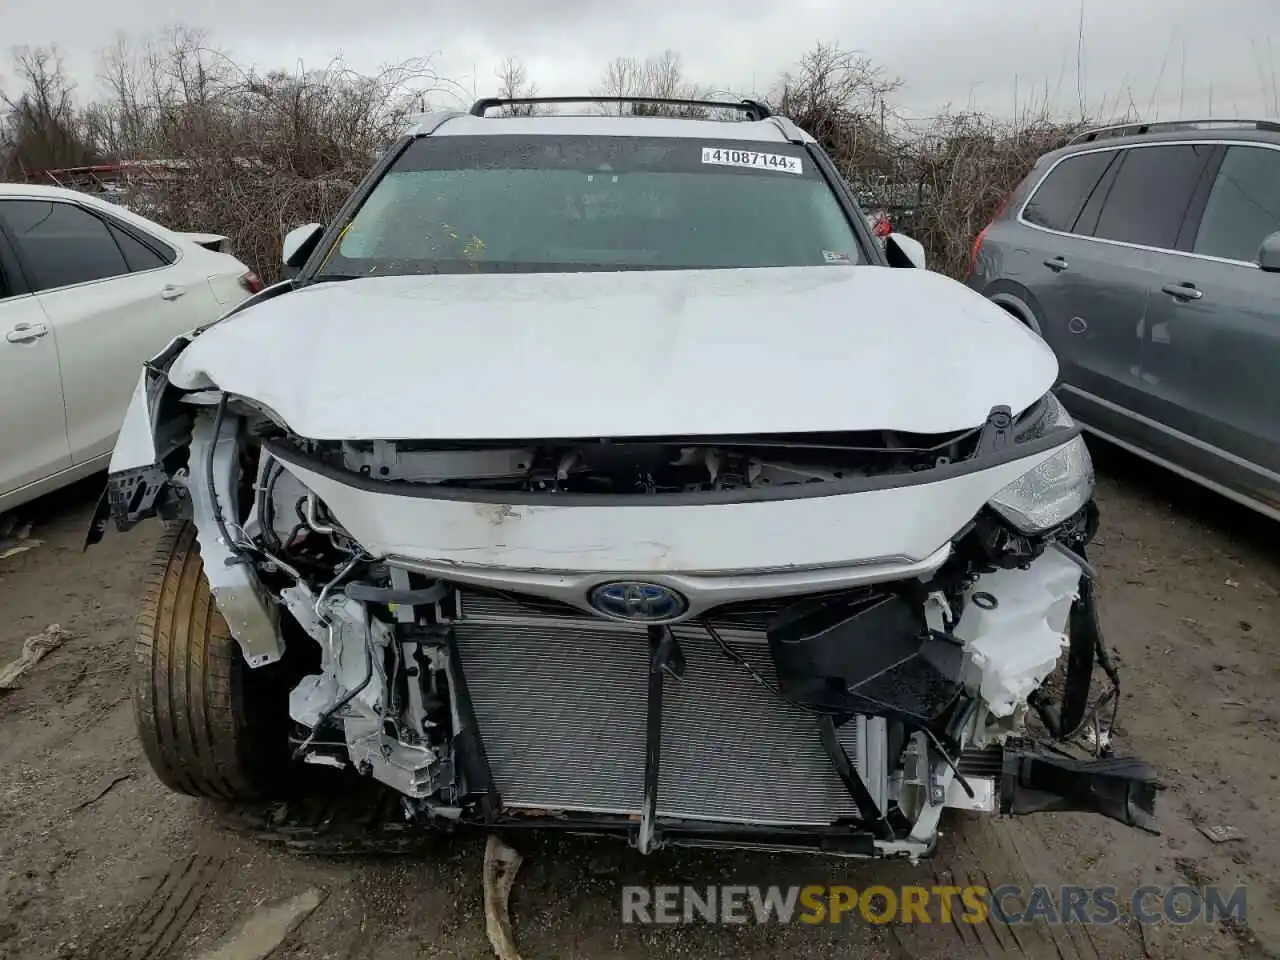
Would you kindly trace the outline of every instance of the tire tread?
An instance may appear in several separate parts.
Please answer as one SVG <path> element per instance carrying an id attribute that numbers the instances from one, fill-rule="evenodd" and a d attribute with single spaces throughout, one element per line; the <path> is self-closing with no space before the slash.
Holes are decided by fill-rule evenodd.
<path id="1" fill-rule="evenodd" d="M 134 651 L 134 705 L 138 734 L 148 761 L 161 781 L 173 791 L 216 800 L 256 800 L 270 792 L 262 776 L 255 776 L 254 731 L 246 714 L 244 692 L 246 665 L 223 617 L 217 609 L 204 574 L 194 524 L 185 521 L 168 527 L 160 540 L 144 578 Z"/>

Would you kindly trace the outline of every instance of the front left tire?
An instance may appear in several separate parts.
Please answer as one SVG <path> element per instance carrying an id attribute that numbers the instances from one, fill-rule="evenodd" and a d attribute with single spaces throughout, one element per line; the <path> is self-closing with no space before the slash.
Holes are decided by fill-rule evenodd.
<path id="1" fill-rule="evenodd" d="M 134 704 L 137 732 L 150 766 L 170 790 L 193 796 L 233 802 L 261 801 L 282 794 L 290 765 L 288 741 L 288 686 L 283 682 L 282 663 L 251 670 L 216 605 L 205 577 L 194 525 L 186 520 L 169 528 L 158 544 L 146 576 L 136 627 L 133 667 Z"/>

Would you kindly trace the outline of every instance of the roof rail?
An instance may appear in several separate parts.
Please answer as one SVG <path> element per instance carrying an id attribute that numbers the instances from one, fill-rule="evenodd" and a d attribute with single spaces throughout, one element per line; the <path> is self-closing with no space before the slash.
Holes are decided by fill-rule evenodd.
<path id="1" fill-rule="evenodd" d="M 764 120 L 773 115 L 767 105 L 747 98 L 736 102 L 642 96 L 619 97 L 611 96 L 569 96 L 558 97 L 483 98 L 475 101 L 470 110 L 472 116 L 483 117 L 488 110 L 504 106 L 583 103 L 645 104 L 737 110 L 745 114 L 748 120 Z"/>
<path id="2" fill-rule="evenodd" d="M 1081 132 L 1068 141 L 1068 145 L 1108 138 L 1163 132 L 1206 129 L 1210 126 L 1276 132 L 1280 132 L 1280 120 L 1269 119 L 1207 118 L 1200 119 L 1142 122 L 1138 121 L 1102 126 Z"/>
<path id="3" fill-rule="evenodd" d="M 782 133 L 787 140 L 794 144 L 803 144 L 805 141 L 805 136 L 803 132 L 793 121 L 786 117 L 772 115 L 769 119 Z"/>
<path id="4" fill-rule="evenodd" d="M 432 133 L 447 120 L 466 115 L 457 110 L 439 110 L 423 113 L 411 114 L 405 118 L 405 125 L 400 135 L 419 136 Z"/>

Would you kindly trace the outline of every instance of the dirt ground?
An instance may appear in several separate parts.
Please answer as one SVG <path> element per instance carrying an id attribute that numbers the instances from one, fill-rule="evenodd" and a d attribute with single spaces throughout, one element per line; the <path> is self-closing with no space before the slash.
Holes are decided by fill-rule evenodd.
<path id="1" fill-rule="evenodd" d="M 1120 657 L 1124 688 L 1118 748 L 1143 756 L 1161 771 L 1168 788 L 1159 797 L 1163 834 L 1155 837 L 1094 817 L 1048 814 L 1018 820 L 954 817 L 937 856 L 917 866 L 674 850 L 644 858 L 617 842 L 520 836 L 515 844 L 527 855 L 511 898 L 516 936 L 526 957 L 932 957 L 1020 955 L 1034 957 L 1267 957 L 1280 955 L 1280 735 L 1280 656 L 1280 528 L 1095 442 L 1103 526 L 1095 552 L 1106 635 Z M 79 545 L 97 488 L 92 482 L 32 505 L 25 513 L 42 545 L 0 562 L 0 665 L 18 656 L 23 639 L 56 622 L 75 636 L 0 697 L 0 958 L 201 958 L 258 905 L 316 889 L 323 901 L 273 955 L 278 958 L 453 958 L 479 960 L 492 956 L 485 934 L 481 887 L 482 838 L 449 839 L 406 858 L 313 857 L 233 828 L 217 810 L 161 789 L 135 746 L 129 688 L 132 621 L 140 578 L 158 527 L 114 534 L 85 555 Z M 1112 884 L 1124 894 L 1142 884 L 1247 886 L 1247 923 L 1016 927 L 927 924 L 624 926 L 620 912 L 622 884 L 931 884 L 951 882 Z M 1214 844 L 1196 829 L 1206 824 L 1234 827 L 1242 838 Z"/>

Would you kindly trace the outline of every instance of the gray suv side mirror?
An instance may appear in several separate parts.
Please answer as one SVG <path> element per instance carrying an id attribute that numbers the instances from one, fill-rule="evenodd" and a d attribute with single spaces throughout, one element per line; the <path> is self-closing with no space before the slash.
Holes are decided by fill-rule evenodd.
<path id="1" fill-rule="evenodd" d="M 1260 249 L 1258 262 L 1261 269 L 1266 272 L 1280 272 L 1280 230 L 1265 238 Z"/>

